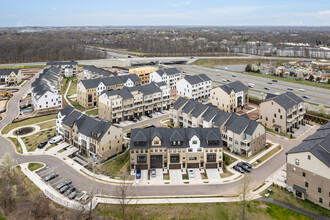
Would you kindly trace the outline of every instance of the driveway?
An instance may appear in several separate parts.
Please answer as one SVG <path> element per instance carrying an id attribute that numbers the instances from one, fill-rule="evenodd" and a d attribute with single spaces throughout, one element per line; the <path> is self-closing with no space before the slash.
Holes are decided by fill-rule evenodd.
<path id="1" fill-rule="evenodd" d="M 170 179 L 170 183 L 174 183 L 175 184 L 180 183 L 181 185 L 183 181 L 182 178 L 182 173 L 180 169 L 170 169 L 169 171 Z"/>
<path id="2" fill-rule="evenodd" d="M 141 177 L 140 179 L 136 179 L 138 183 L 139 184 L 147 184 L 148 182 L 148 170 L 141 170 Z M 134 177 L 136 178 L 136 176 Z"/>
<path id="3" fill-rule="evenodd" d="M 221 179 L 220 176 L 218 169 L 206 169 L 207 176 L 210 183 L 213 183 L 220 182 Z"/>
<path id="4" fill-rule="evenodd" d="M 190 177 L 189 174 L 189 172 L 187 172 L 188 174 L 188 178 L 189 176 L 190 183 L 196 184 L 203 183 L 203 180 L 202 179 L 200 170 L 198 168 L 194 168 L 192 169 L 194 172 L 194 177 Z"/>
<path id="5" fill-rule="evenodd" d="M 150 175 L 150 184 L 163 184 L 163 169 L 156 169 L 156 177 L 151 177 Z"/>

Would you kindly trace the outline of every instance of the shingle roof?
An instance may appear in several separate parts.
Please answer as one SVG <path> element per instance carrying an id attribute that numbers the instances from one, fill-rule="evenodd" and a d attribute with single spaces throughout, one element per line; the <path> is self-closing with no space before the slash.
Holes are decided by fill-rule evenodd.
<path id="1" fill-rule="evenodd" d="M 133 98 L 133 96 L 127 88 L 127 87 L 122 88 L 124 89 L 119 90 L 105 91 L 104 93 L 108 96 L 118 95 L 124 99 L 128 99 Z"/>
<path id="2" fill-rule="evenodd" d="M 12 72 L 13 72 L 17 75 L 19 73 L 20 69 L 0 69 L 0 75 L 8 75 Z"/>
<path id="3" fill-rule="evenodd" d="M 277 103 L 285 109 L 289 109 L 293 107 L 293 106 L 303 102 L 303 100 L 299 97 L 293 93 L 291 92 L 285 92 L 287 93 L 283 93 L 283 94 L 271 97 L 269 96 L 270 98 L 265 100 L 267 101 L 271 100 Z"/>
<path id="4" fill-rule="evenodd" d="M 164 69 L 155 71 L 161 76 L 163 76 L 164 73 L 166 73 L 166 75 L 172 75 L 180 73 L 180 71 L 176 68 L 166 68 Z"/>
<path id="5" fill-rule="evenodd" d="M 177 110 L 182 107 L 185 103 L 189 101 L 188 99 L 181 97 L 179 97 L 175 102 L 173 105 L 173 109 Z"/>
<path id="6" fill-rule="evenodd" d="M 66 107 L 58 111 L 60 112 L 62 116 L 66 116 L 72 113 L 73 110 L 74 112 L 74 108 L 72 106 L 68 105 Z"/>
<path id="7" fill-rule="evenodd" d="M 140 78 L 135 74 L 130 74 L 126 75 L 116 76 L 102 78 L 83 80 L 81 80 L 81 82 L 84 86 L 87 89 L 96 88 L 101 82 L 106 86 L 108 86 L 122 84 L 126 83 L 128 79 L 130 79 L 134 82 L 140 81 Z"/>
<path id="8" fill-rule="evenodd" d="M 137 86 L 128 88 L 129 91 L 139 91 L 143 93 L 145 95 L 153 94 L 156 93 L 161 92 L 161 89 L 153 82 L 154 83 L 146 84 L 141 86 Z"/>
<path id="9" fill-rule="evenodd" d="M 43 71 L 35 81 L 31 84 L 32 90 L 32 92 L 36 94 L 37 96 L 41 96 L 47 92 L 49 91 L 50 92 L 55 93 L 54 88 L 57 86 L 60 73 L 60 68 L 52 67 L 48 68 L 43 70 Z M 50 87 L 53 86 L 53 88 Z"/>
<path id="10" fill-rule="evenodd" d="M 201 74 L 197 75 L 187 75 L 183 78 L 192 85 L 200 83 L 207 81 L 210 81 L 210 78 L 204 74 Z"/>
<path id="11" fill-rule="evenodd" d="M 233 89 L 235 91 L 235 93 L 243 91 L 248 89 L 248 87 L 244 85 L 244 84 L 239 81 L 236 81 L 228 84 L 222 85 L 219 87 L 226 92 L 228 94 L 230 94 Z"/>
<path id="12" fill-rule="evenodd" d="M 62 124 L 66 125 L 70 127 L 72 127 L 73 123 L 79 118 L 83 115 L 81 112 L 74 110 L 76 111 L 74 111 L 70 114 L 66 116 L 63 120 Z"/>
<path id="13" fill-rule="evenodd" d="M 93 65 L 89 66 L 84 66 L 83 69 L 86 70 L 90 71 L 94 73 L 108 77 L 112 75 L 117 76 L 115 75 L 119 75 L 115 72 L 112 72 L 107 70 L 101 69 L 103 68 L 98 68 Z"/>
<path id="14" fill-rule="evenodd" d="M 50 62 L 47 62 L 46 64 L 47 66 L 52 65 L 50 66 L 57 65 L 78 65 L 78 62 L 72 61 L 54 61 Z"/>

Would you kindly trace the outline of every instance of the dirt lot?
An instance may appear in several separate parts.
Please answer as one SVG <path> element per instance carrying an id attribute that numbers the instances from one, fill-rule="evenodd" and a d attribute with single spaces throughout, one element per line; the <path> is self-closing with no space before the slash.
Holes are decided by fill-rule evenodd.
<path id="1" fill-rule="evenodd" d="M 251 104 L 242 110 L 237 112 L 238 116 L 239 115 L 247 114 L 248 115 L 249 119 L 253 120 L 257 120 L 259 117 L 259 107 L 255 105 L 251 105 Z"/>

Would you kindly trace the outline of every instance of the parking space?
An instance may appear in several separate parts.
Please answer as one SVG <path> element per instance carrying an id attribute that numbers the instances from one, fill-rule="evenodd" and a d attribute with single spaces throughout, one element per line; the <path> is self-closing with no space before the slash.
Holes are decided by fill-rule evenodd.
<path id="1" fill-rule="evenodd" d="M 218 169 L 206 169 L 207 176 L 209 181 L 212 182 L 217 182 L 221 180 L 221 179 Z"/>
<path id="2" fill-rule="evenodd" d="M 141 177 L 140 179 L 136 179 L 138 183 L 139 184 L 147 184 L 148 180 L 148 170 L 141 170 Z M 136 176 L 134 177 L 136 178 Z"/>
<path id="3" fill-rule="evenodd" d="M 156 169 L 156 176 L 154 177 L 151 176 L 150 179 L 150 184 L 156 184 L 163 183 L 163 170 L 161 169 Z"/>
<path id="4" fill-rule="evenodd" d="M 170 178 L 170 182 L 173 183 L 181 183 L 183 182 L 182 177 L 182 173 L 180 169 L 170 169 L 169 172 Z"/>
<path id="5" fill-rule="evenodd" d="M 188 176 L 191 184 L 192 183 L 201 183 L 203 182 L 202 179 L 200 171 L 198 168 L 191 168 L 193 169 L 188 169 Z M 193 170 L 193 174 L 194 175 L 190 174 L 189 170 Z"/>

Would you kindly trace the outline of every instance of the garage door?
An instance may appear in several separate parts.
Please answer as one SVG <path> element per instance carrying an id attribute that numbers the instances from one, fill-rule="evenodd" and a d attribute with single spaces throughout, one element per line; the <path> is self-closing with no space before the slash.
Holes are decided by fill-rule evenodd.
<path id="1" fill-rule="evenodd" d="M 146 164 L 141 165 L 140 163 L 140 165 L 136 165 L 136 170 L 147 170 L 148 169 L 148 165 Z"/>
<path id="2" fill-rule="evenodd" d="M 153 168 L 162 168 L 163 166 L 162 155 L 151 155 L 150 158 L 150 167 Z"/>
<path id="3" fill-rule="evenodd" d="M 207 169 L 210 168 L 208 169 L 213 168 L 217 168 L 217 164 L 215 163 L 210 163 L 206 164 L 206 166 Z"/>
<path id="4" fill-rule="evenodd" d="M 181 164 L 169 164 L 169 169 L 181 169 Z"/>
<path id="5" fill-rule="evenodd" d="M 199 168 L 199 163 L 188 163 L 187 166 L 187 168 Z"/>

